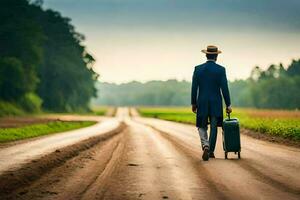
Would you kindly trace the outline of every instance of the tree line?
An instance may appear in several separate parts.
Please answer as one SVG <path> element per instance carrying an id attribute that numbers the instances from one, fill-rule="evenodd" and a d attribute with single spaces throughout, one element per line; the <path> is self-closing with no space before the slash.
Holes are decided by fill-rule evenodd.
<path id="1" fill-rule="evenodd" d="M 266 70 L 262 70 L 259 66 L 254 67 L 249 78 L 246 80 L 237 80 L 231 83 L 230 84 L 231 91 L 233 98 L 233 102 L 236 106 L 247 107 L 263 108 L 278 109 L 300 109 L 300 59 L 298 60 L 293 60 L 290 65 L 286 69 L 282 64 L 276 65 L 270 65 Z"/>
<path id="2" fill-rule="evenodd" d="M 86 48 L 82 43 L 85 39 L 83 35 L 77 32 L 71 23 L 69 18 L 63 17 L 59 12 L 49 9 L 46 10 L 42 8 L 42 1 L 16 0 L 1 0 L 0 5 L 0 110 L 4 110 L 10 107 L 31 112 L 38 111 L 41 107 L 46 110 L 59 112 L 84 110 L 88 109 L 88 104 L 91 97 L 95 97 L 96 93 L 96 89 L 94 85 L 97 76 L 91 67 L 96 60 L 87 52 Z"/>
<path id="3" fill-rule="evenodd" d="M 173 106 L 187 105 L 189 101 L 190 89 L 191 83 L 186 81 L 169 80 L 167 81 L 151 81 L 146 83 L 142 83 L 135 81 L 123 84 L 105 83 L 99 82 L 95 85 L 98 90 L 98 98 L 92 101 L 93 104 L 102 105 L 123 106 L 146 105 L 152 106 L 167 105 L 175 105 Z"/>
<path id="4" fill-rule="evenodd" d="M 244 80 L 236 80 L 229 83 L 230 92 L 233 106 L 238 107 L 268 108 L 273 109 L 300 109 L 300 59 L 298 60 L 293 60 L 289 66 L 285 67 L 281 64 L 277 65 L 271 65 L 265 70 L 257 66 L 253 68 L 250 76 Z M 166 81 L 152 81 L 144 83 L 137 82 L 133 82 L 117 85 L 119 84 L 105 83 L 97 83 L 96 86 L 99 92 L 99 97 L 93 100 L 93 104 L 120 106 L 144 105 L 147 106 L 185 106 L 190 105 L 190 98 L 191 82 L 185 81 L 170 80 Z"/>

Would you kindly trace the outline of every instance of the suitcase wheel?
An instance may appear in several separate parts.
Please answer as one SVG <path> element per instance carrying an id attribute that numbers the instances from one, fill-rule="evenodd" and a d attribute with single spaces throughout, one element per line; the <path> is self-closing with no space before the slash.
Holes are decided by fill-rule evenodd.
<path id="1" fill-rule="evenodd" d="M 225 152 L 225 159 L 228 159 L 228 152 Z"/>
<path id="2" fill-rule="evenodd" d="M 238 158 L 241 159 L 241 156 L 239 151 L 238 154 Z"/>

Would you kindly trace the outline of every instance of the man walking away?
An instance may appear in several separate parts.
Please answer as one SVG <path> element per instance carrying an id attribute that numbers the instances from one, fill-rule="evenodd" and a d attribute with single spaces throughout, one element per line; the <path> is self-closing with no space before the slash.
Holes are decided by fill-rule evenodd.
<path id="1" fill-rule="evenodd" d="M 193 74 L 191 94 L 191 98 L 192 110 L 196 115 L 196 124 L 200 136 L 203 153 L 202 158 L 204 161 L 208 161 L 210 157 L 211 158 L 215 158 L 214 153 L 216 143 L 217 135 L 217 127 L 222 125 L 223 118 L 223 114 L 222 95 L 226 105 L 226 113 L 232 113 L 230 97 L 227 80 L 225 68 L 220 65 L 216 64 L 218 54 L 222 53 L 220 52 L 216 46 L 209 45 L 206 50 L 201 51 L 206 54 L 207 62 L 200 65 L 196 66 Z M 208 124 L 210 124 L 210 135 L 208 140 L 208 134 L 207 134 Z"/>

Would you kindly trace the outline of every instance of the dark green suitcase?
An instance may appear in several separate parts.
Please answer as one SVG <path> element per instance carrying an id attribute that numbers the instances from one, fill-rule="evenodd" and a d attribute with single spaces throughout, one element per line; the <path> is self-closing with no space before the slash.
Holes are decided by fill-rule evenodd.
<path id="1" fill-rule="evenodd" d="M 224 119 L 223 124 L 223 147 L 225 154 L 225 159 L 229 158 L 228 157 L 228 152 L 234 152 L 236 155 L 238 152 L 238 156 L 239 160 L 241 157 L 240 153 L 241 151 L 240 132 L 239 122 L 237 118 L 230 118 L 230 114 L 228 114 L 228 118 Z"/>

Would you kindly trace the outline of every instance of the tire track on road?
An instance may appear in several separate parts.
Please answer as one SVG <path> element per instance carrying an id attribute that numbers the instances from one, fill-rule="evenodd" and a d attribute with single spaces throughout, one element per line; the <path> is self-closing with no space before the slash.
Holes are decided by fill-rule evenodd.
<path id="1" fill-rule="evenodd" d="M 24 188 L 29 187 L 45 175 L 54 171 L 55 173 L 55 169 L 66 163 L 67 161 L 79 156 L 80 154 L 90 150 L 97 145 L 108 140 L 121 133 L 126 127 L 126 126 L 123 122 L 118 128 L 114 130 L 99 136 L 93 137 L 73 145 L 58 149 L 54 152 L 44 156 L 39 159 L 34 160 L 30 163 L 26 164 L 19 169 L 15 171 L 8 171 L 0 175 L 0 199 L 5 199 L 11 196 L 18 196 L 19 193 L 25 195 L 28 191 Z"/>
<path id="2" fill-rule="evenodd" d="M 195 170 L 199 171 L 198 175 L 200 179 L 205 181 L 206 185 L 213 191 L 211 192 L 216 194 L 218 199 L 234 199 L 239 197 L 234 194 L 230 194 L 229 196 L 229 192 L 228 187 L 215 181 L 213 181 L 213 177 L 209 171 L 204 167 L 202 162 L 201 159 L 202 159 L 200 153 L 199 155 L 191 148 L 183 144 L 181 140 L 174 137 L 167 133 L 160 130 L 153 126 L 149 125 L 146 126 L 148 126 L 159 133 L 165 138 L 171 142 L 177 149 L 181 151 L 188 157 L 193 161 L 194 166 Z"/>
<path id="3" fill-rule="evenodd" d="M 232 199 L 233 195 L 230 196 L 229 193 L 224 186 L 216 182 L 212 182 L 204 170 L 199 169 L 199 158 L 196 159 L 177 147 L 170 141 L 164 137 L 158 132 L 148 126 L 131 121 L 128 125 L 131 129 L 126 153 L 122 159 L 122 165 L 112 176 L 112 180 L 108 188 L 107 192 L 105 192 L 104 199 L 151 199 L 159 199 L 163 198 L 176 199 Z"/>
<path id="4" fill-rule="evenodd" d="M 298 188 L 292 187 L 271 177 L 259 170 L 253 166 L 258 164 L 253 162 L 248 159 L 243 159 L 243 160 L 237 163 L 239 166 L 248 171 L 260 180 L 260 181 L 265 183 L 271 185 L 279 190 L 293 194 L 298 195 L 299 195 L 300 198 L 300 191 Z M 253 163 L 252 165 L 248 163 Z"/>
<path id="5" fill-rule="evenodd" d="M 289 193 L 298 196 L 300 196 L 300 192 L 298 188 L 294 187 L 292 187 L 283 182 L 281 182 L 269 176 L 262 171 L 261 171 L 257 169 L 252 165 L 246 162 L 246 160 L 249 161 L 249 159 L 243 159 L 233 163 L 239 166 L 243 169 L 252 174 L 255 178 L 261 182 L 269 185 L 276 189 L 286 193 Z M 194 159 L 197 159 L 197 153 L 193 148 L 188 146 L 185 142 L 169 133 L 163 131 L 159 129 L 154 126 L 147 124 L 150 127 L 159 132 L 165 137 L 171 141 L 177 146 L 188 154 L 194 154 Z M 206 177 L 206 181 L 213 187 L 215 187 L 215 182 L 210 180 L 211 176 L 211 175 Z M 207 170 L 201 165 L 197 166 L 201 168 L 201 171 L 205 171 L 209 174 Z M 225 187 L 225 191 L 229 189 Z M 198 160 L 199 159 L 201 159 L 199 154 Z M 253 163 L 253 160 L 252 162 L 249 163 Z"/>
<path id="6" fill-rule="evenodd" d="M 105 164 L 105 168 L 104 169 L 100 174 L 96 176 L 92 182 L 80 193 L 80 199 L 88 199 L 86 200 L 93 199 L 101 199 L 106 189 L 107 185 L 110 180 L 108 179 L 113 173 L 120 163 L 120 161 L 124 153 L 124 149 L 126 145 L 127 141 L 128 128 L 122 133 L 122 137 L 115 147 L 111 153 L 109 161 Z"/>

